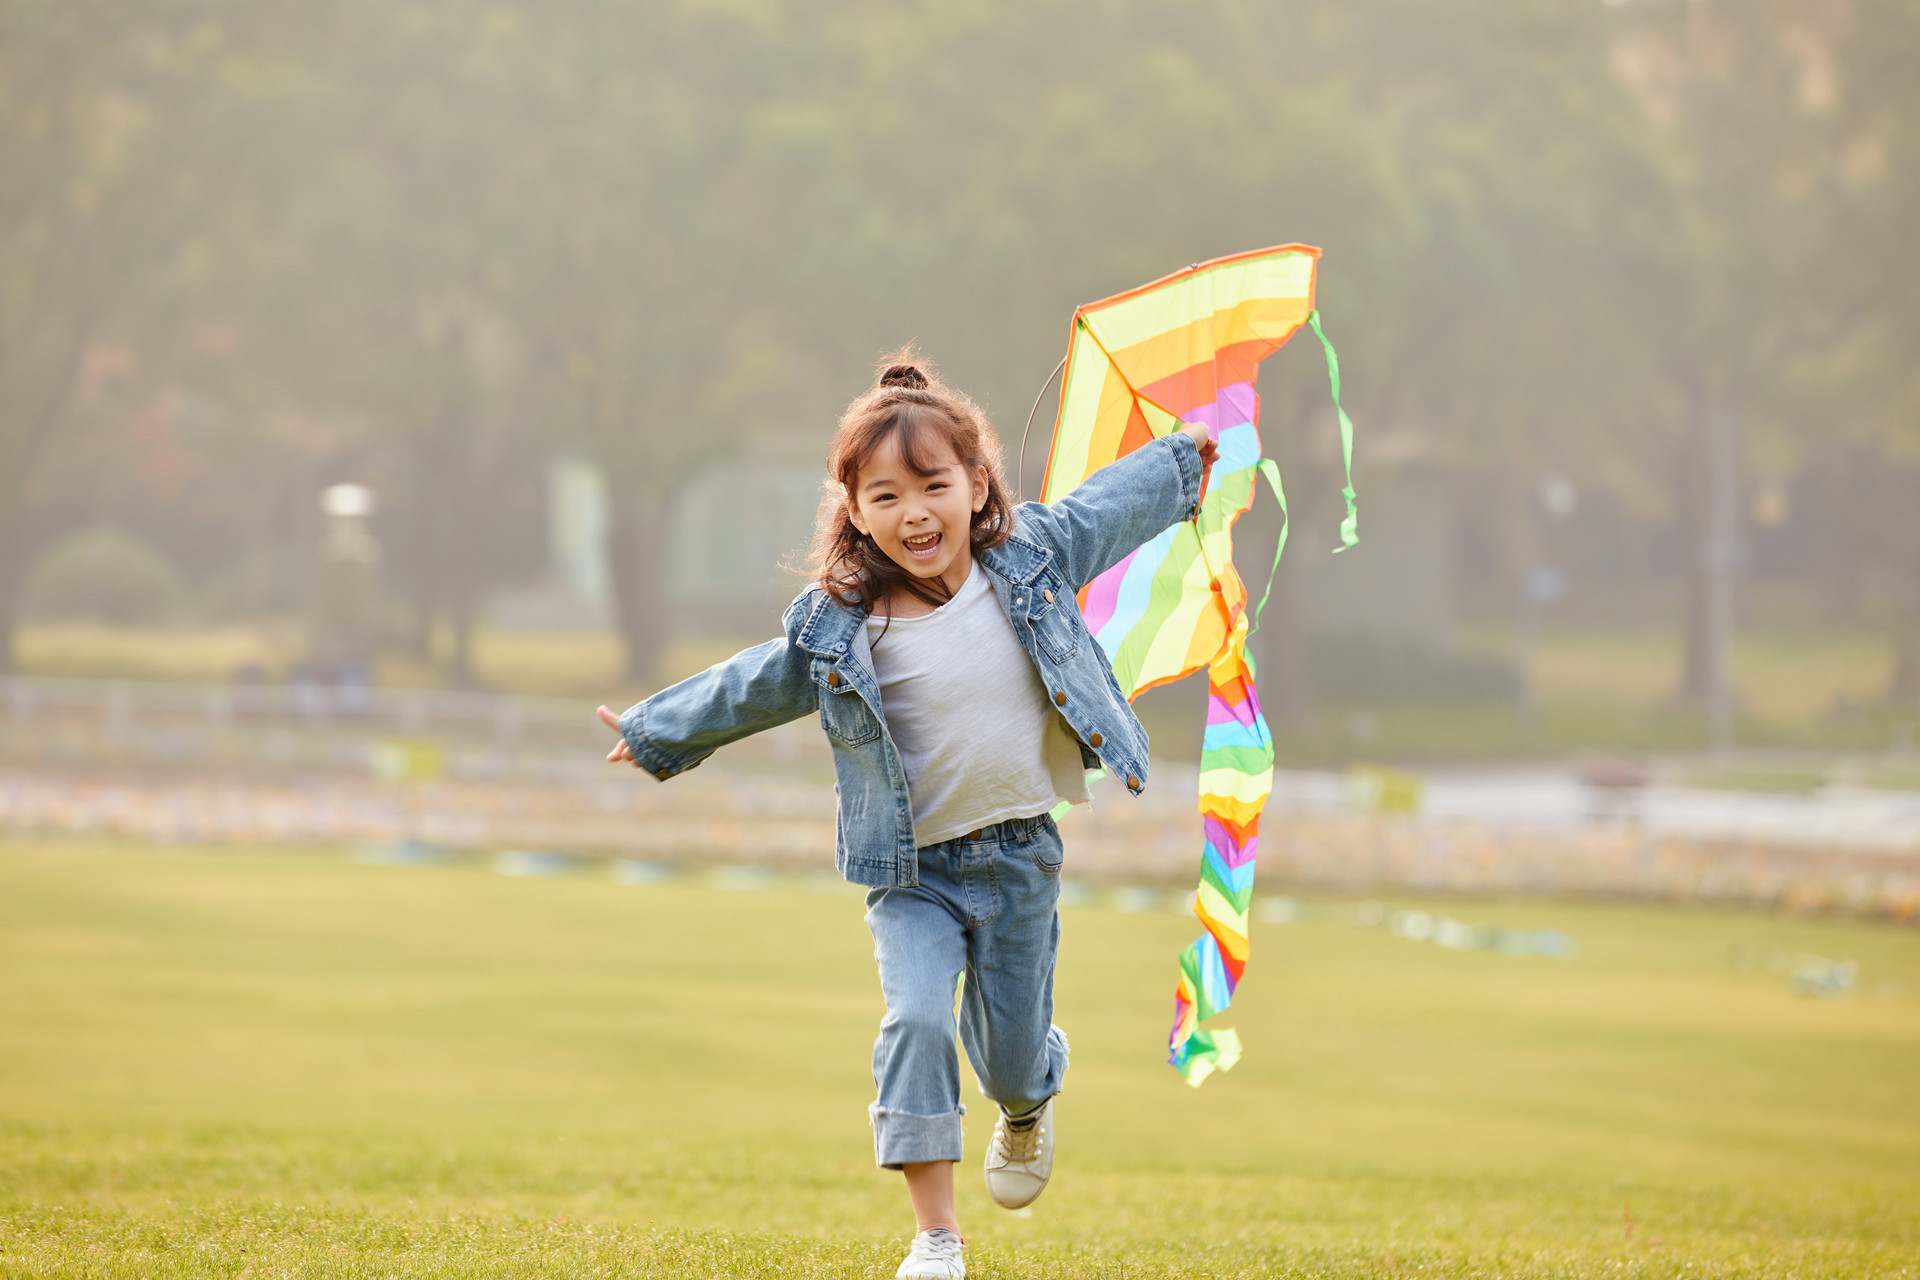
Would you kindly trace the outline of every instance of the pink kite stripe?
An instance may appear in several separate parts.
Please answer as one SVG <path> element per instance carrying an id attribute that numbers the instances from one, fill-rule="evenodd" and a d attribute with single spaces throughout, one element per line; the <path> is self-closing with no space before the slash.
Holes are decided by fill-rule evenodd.
<path id="1" fill-rule="evenodd" d="M 1241 382 L 1219 388 L 1216 400 L 1179 412 L 1178 416 L 1188 423 L 1204 423 L 1217 435 L 1221 429 L 1254 421 L 1257 402 L 1253 383 Z"/>
<path id="2" fill-rule="evenodd" d="M 1258 710 L 1257 700 L 1243 699 L 1236 704 L 1230 703 L 1216 695 L 1210 697 L 1206 721 L 1208 725 L 1232 723 L 1250 726 Z"/>
<path id="3" fill-rule="evenodd" d="M 1213 817 L 1203 817 L 1203 829 L 1206 841 L 1212 844 L 1221 853 L 1223 861 L 1230 867 L 1237 867 L 1253 860 L 1258 847 L 1258 834 L 1250 834 L 1244 844 L 1235 844 L 1228 828 Z"/>
<path id="4" fill-rule="evenodd" d="M 1119 593 L 1129 567 L 1140 551 L 1136 548 L 1114 566 L 1101 575 L 1091 584 L 1083 616 L 1090 633 L 1098 635 L 1111 619 L 1115 610 Z"/>

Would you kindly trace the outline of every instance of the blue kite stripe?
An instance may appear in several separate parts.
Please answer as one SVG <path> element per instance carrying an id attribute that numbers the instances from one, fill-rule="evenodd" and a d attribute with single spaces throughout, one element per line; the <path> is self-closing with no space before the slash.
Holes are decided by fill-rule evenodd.
<path id="1" fill-rule="evenodd" d="M 1237 868 L 1227 865 L 1220 852 L 1212 842 L 1207 841 L 1203 854 L 1204 862 L 1211 868 L 1222 883 L 1230 887 L 1237 897 L 1251 888 L 1254 880 L 1255 862 L 1250 859 Z"/>
<path id="2" fill-rule="evenodd" d="M 1214 724 L 1209 724 L 1203 732 L 1202 752 L 1237 747 L 1257 750 L 1267 747 L 1272 739 L 1262 723 L 1249 724 L 1233 721 L 1224 721 Z"/>

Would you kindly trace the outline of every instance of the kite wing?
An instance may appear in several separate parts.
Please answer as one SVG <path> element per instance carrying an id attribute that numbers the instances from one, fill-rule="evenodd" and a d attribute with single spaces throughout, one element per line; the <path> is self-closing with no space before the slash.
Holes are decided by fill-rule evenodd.
<path id="1" fill-rule="evenodd" d="M 1196 517 L 1164 531 L 1090 583 L 1079 597 L 1086 622 L 1130 700 L 1146 690 L 1208 668 L 1210 697 L 1201 761 L 1199 804 L 1205 840 L 1195 911 L 1207 931 L 1181 954 L 1170 1061 L 1193 1086 L 1237 1061 L 1241 1050 L 1234 1031 L 1199 1031 L 1199 1022 L 1228 1007 L 1248 954 L 1247 925 L 1260 814 L 1271 788 L 1273 752 L 1247 656 L 1247 592 L 1232 563 L 1231 525 L 1252 503 L 1257 474 L 1265 472 L 1285 510 L 1276 466 L 1262 457 L 1255 386 L 1258 364 L 1307 322 L 1320 331 L 1313 305 L 1319 249 L 1292 244 L 1209 261 L 1076 311 L 1042 497 L 1047 503 L 1065 495 L 1100 467 L 1185 424 L 1206 424 L 1219 449 Z M 1351 480 L 1351 425 L 1340 413 L 1349 472 L 1343 544 L 1357 541 Z M 1338 405 L 1338 370 L 1330 344 L 1325 348 Z"/>

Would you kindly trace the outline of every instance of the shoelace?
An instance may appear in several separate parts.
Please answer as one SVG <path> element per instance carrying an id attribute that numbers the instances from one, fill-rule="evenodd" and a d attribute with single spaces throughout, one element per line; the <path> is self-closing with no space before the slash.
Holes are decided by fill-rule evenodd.
<path id="1" fill-rule="evenodd" d="M 1002 1146 L 1009 1163 L 1028 1163 L 1036 1157 L 1040 1149 L 1041 1128 L 1037 1110 L 1033 1115 L 1017 1120 L 1003 1116 L 999 1125 L 1002 1136 Z"/>
<path id="2" fill-rule="evenodd" d="M 963 1244 L 961 1237 L 944 1228 L 935 1228 L 919 1234 L 913 1243 L 912 1254 L 924 1260 L 947 1262 L 957 1261 L 961 1257 Z"/>

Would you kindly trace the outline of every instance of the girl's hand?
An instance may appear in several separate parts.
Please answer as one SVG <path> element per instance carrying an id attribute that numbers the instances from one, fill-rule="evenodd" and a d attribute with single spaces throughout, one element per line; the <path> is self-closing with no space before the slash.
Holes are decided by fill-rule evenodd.
<path id="1" fill-rule="evenodd" d="M 1205 424 L 1187 424 L 1181 429 L 1196 443 L 1203 466 L 1203 472 L 1200 489 L 1203 496 L 1206 490 L 1211 468 L 1218 456 L 1218 447 Z"/>
<path id="2" fill-rule="evenodd" d="M 632 758 L 628 744 L 623 735 L 620 742 L 605 758 L 610 762 L 616 763 Z M 601 721 L 616 732 L 620 732 L 619 717 L 604 705 L 598 708 L 597 713 Z"/>

